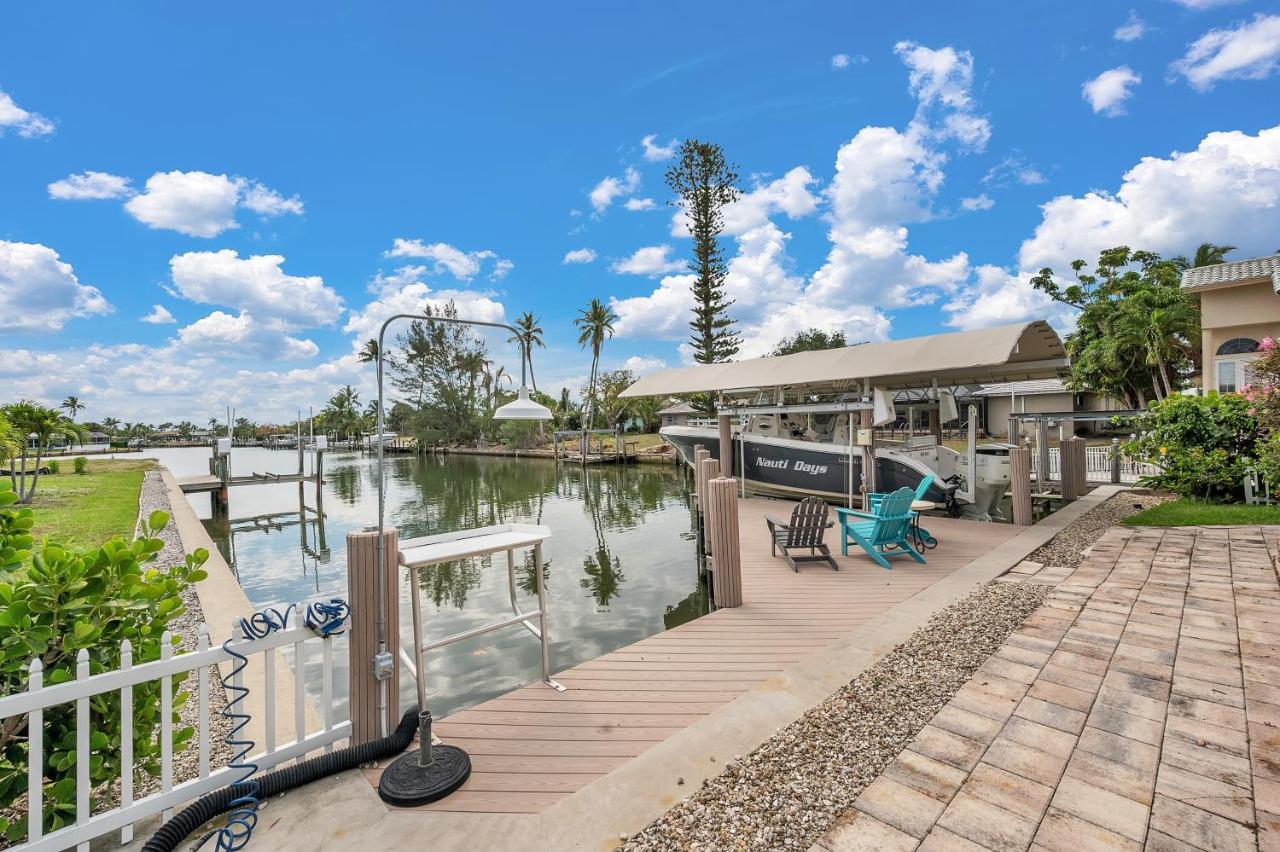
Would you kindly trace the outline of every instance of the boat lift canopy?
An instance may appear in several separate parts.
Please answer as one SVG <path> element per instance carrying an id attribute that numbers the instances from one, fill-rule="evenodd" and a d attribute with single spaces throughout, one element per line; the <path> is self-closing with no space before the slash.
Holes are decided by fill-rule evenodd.
<path id="1" fill-rule="evenodd" d="M 1028 323 L 865 344 L 849 347 L 666 370 L 644 376 L 621 393 L 622 397 L 669 396 L 708 392 L 737 393 L 766 389 L 803 387 L 811 393 L 853 391 L 879 387 L 892 390 L 1056 378 L 1070 366 L 1061 339 L 1046 321 L 1039 320 Z"/>

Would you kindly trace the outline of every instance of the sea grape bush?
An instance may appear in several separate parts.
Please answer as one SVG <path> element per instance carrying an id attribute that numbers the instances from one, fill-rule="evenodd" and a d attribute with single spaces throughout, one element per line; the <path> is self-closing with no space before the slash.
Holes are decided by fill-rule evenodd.
<path id="1" fill-rule="evenodd" d="M 1145 478 L 1142 483 L 1170 490 L 1180 495 L 1216 502 L 1239 502 L 1243 496 L 1243 479 L 1248 472 L 1257 466 L 1265 440 L 1255 406 L 1245 395 L 1209 393 L 1205 396 L 1172 396 L 1154 405 L 1137 422 L 1137 433 L 1123 448 L 1125 453 L 1141 461 L 1159 465 L 1160 473 Z"/>
<path id="2" fill-rule="evenodd" d="M 7 481 L 0 481 L 0 696 L 26 690 L 31 659 L 40 658 L 46 686 L 74 680 L 77 651 L 88 649 L 91 675 L 118 668 L 122 640 L 131 642 L 134 664 L 159 659 L 163 632 L 184 610 L 182 591 L 205 577 L 206 550 L 199 549 L 171 569 L 153 565 L 164 544 L 158 534 L 170 521 L 167 512 L 151 512 L 133 542 L 116 536 L 95 549 L 66 545 L 50 538 L 34 539 L 34 510 L 13 505 L 19 500 Z M 133 736 L 135 768 L 152 776 L 159 775 L 160 682 L 154 681 L 134 686 L 132 730 L 121 730 L 119 693 L 99 695 L 90 700 L 90 782 L 96 790 L 119 780 L 122 736 Z M 76 725 L 74 705 L 64 704 L 44 710 L 44 829 L 50 831 L 75 822 Z M 0 719 L 0 809 L 8 809 L 27 791 L 27 717 Z M 15 820 L 0 819 L 0 830 L 13 842 L 26 836 L 26 807 Z M 175 750 L 185 747 L 195 732 L 190 727 L 175 728 Z M 176 677 L 173 687 L 175 711 L 188 698 Z"/>

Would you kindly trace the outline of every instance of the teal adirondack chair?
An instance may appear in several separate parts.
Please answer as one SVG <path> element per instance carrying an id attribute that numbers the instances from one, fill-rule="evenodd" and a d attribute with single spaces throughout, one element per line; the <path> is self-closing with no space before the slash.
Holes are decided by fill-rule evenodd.
<path id="1" fill-rule="evenodd" d="M 841 525 L 841 554 L 847 557 L 850 540 L 855 543 L 880 565 L 887 569 L 891 568 L 887 558 L 907 555 L 923 565 L 927 560 L 910 544 L 910 527 L 912 519 L 910 508 L 914 495 L 911 489 L 905 487 L 888 495 L 880 501 L 876 511 L 871 513 L 842 508 L 836 509 Z"/>
<path id="2" fill-rule="evenodd" d="M 921 479 L 916 488 L 913 497 L 913 501 L 923 501 L 928 490 L 935 480 L 935 475 L 927 474 Z M 917 522 L 916 534 L 918 534 L 917 543 L 924 547 L 933 548 L 937 546 L 937 540 L 928 530 L 918 526 Z M 867 496 L 871 512 L 876 512 L 879 505 L 889 494 L 888 492 L 870 492 Z"/>

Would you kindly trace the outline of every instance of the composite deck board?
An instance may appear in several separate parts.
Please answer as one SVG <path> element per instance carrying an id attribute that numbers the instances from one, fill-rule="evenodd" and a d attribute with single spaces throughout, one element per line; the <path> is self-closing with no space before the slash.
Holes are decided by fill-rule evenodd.
<path id="1" fill-rule="evenodd" d="M 568 690 L 561 694 L 538 681 L 438 721 L 434 730 L 444 741 L 465 748 L 472 756 L 473 774 L 460 792 L 423 809 L 483 813 L 539 812 L 811 655 L 953 572 L 1019 531 L 1011 526 L 930 517 L 924 523 L 942 544 L 926 554 L 927 565 L 896 559 L 892 570 L 884 570 L 860 553 L 837 557 L 839 572 L 822 565 L 804 565 L 798 573 L 770 554 L 764 515 L 789 516 L 791 503 L 755 498 L 739 502 L 744 605 L 719 611 L 607 653 L 554 675 Z M 365 775 L 375 784 L 381 770 L 369 769 Z M 832 530 L 828 539 L 838 554 L 838 539 Z M 1267 541 L 1272 548 L 1280 551 L 1280 542 Z"/>

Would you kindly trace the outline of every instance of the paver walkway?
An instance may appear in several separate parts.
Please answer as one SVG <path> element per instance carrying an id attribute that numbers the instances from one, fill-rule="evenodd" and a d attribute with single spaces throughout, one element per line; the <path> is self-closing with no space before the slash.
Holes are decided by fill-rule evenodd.
<path id="1" fill-rule="evenodd" d="M 1280 591 L 1274 566 L 1280 527 L 1110 529 L 1080 565 L 865 792 L 811 852 L 867 849 L 902 850 L 1149 849 L 1280 850 Z"/>

